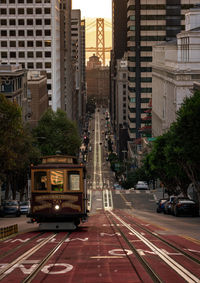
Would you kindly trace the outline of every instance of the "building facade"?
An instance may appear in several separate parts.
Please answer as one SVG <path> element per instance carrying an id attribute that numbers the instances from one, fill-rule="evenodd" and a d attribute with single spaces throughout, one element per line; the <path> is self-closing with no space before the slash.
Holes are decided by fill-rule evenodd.
<path id="1" fill-rule="evenodd" d="M 81 11 L 79 10 L 72 10 L 71 15 L 71 41 L 72 45 L 71 50 L 72 62 L 74 66 L 75 74 L 75 82 L 76 96 L 75 94 L 74 98 L 73 108 L 74 118 L 77 122 L 79 126 L 79 128 L 81 128 L 82 122 L 82 105 L 83 101 L 82 92 L 82 62 L 84 58 L 82 56 L 82 46 L 81 25 Z"/>
<path id="2" fill-rule="evenodd" d="M 103 105 L 104 107 L 108 107 L 109 93 L 109 76 L 110 72 L 109 67 L 99 67 L 101 66 L 101 62 L 97 56 L 94 55 L 90 57 L 88 62 L 87 63 L 86 74 L 87 94 L 87 98 L 91 98 L 95 99 L 96 103 L 99 105 Z"/>
<path id="3" fill-rule="evenodd" d="M 31 114 L 31 112 L 28 106 L 27 87 L 27 71 L 23 69 L 21 65 L 0 64 L 0 93 L 4 95 L 5 97 L 11 101 L 16 103 L 21 107 L 22 111 L 22 118 L 24 122 L 28 120 Z"/>
<path id="4" fill-rule="evenodd" d="M 127 37 L 128 59 L 129 107 L 129 118 L 128 125 L 129 137 L 131 141 L 138 139 L 142 136 L 147 135 L 145 128 L 145 117 L 149 107 L 152 95 L 152 69 L 151 65 L 152 59 L 152 47 L 160 42 L 173 40 L 180 31 L 184 29 L 185 20 L 184 14 L 197 2 L 194 0 L 152 0 L 150 4 L 148 0 L 128 0 L 127 5 L 127 17 L 128 21 L 127 28 Z"/>
<path id="5" fill-rule="evenodd" d="M 116 87 L 117 65 L 117 60 L 121 60 L 123 58 L 124 54 L 127 49 L 127 0 L 112 0 L 112 46 L 110 66 L 110 97 L 109 101 L 110 103 L 109 108 L 110 112 L 111 120 L 113 123 L 114 131 L 116 131 L 114 121 L 116 121 L 117 117 L 116 109 L 117 109 L 116 91 Z"/>
<path id="6" fill-rule="evenodd" d="M 66 108 L 67 113 L 69 110 L 69 119 L 71 115 L 71 88 L 66 84 L 70 81 L 65 78 L 70 76 L 71 72 L 66 68 L 70 68 L 71 52 L 68 56 L 68 50 L 66 47 L 70 41 L 71 34 L 66 32 L 70 29 L 70 23 L 71 19 L 69 19 L 71 6 L 71 0 L 64 1 L 54 0 L 2 0 L 0 3 L 0 13 L 1 17 L 0 22 L 0 58 L 3 62 L 11 64 L 17 63 L 22 64 L 23 68 L 30 70 L 45 70 L 47 74 L 47 83 L 49 99 L 49 104 L 53 110 L 57 110 L 57 108 Z"/>
<path id="7" fill-rule="evenodd" d="M 168 131 L 172 122 L 176 121 L 176 114 L 183 102 L 184 98 L 192 95 L 194 87 L 195 81 L 200 82 L 200 8 L 192 8 L 186 15 L 186 30 L 178 34 L 177 35 L 177 40 L 155 46 L 153 50 L 152 77 L 153 78 L 152 87 L 153 91 L 152 96 L 152 133 L 154 137 L 161 135 L 165 132 Z"/>
<path id="8" fill-rule="evenodd" d="M 37 126 L 38 122 L 42 116 L 47 110 L 49 106 L 48 103 L 48 98 L 47 81 L 46 72 L 44 71 L 29 71 L 27 77 L 28 93 L 27 91 L 28 99 L 28 105 L 30 116 L 29 114 L 28 121 L 29 123 L 31 128 L 33 128 Z"/>

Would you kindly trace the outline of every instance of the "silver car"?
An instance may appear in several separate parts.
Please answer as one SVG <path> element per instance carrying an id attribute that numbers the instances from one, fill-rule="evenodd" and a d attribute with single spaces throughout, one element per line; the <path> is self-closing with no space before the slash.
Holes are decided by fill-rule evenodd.
<path id="1" fill-rule="evenodd" d="M 148 190 L 149 189 L 148 184 L 144 181 L 138 181 L 136 185 L 136 190 Z"/>
<path id="2" fill-rule="evenodd" d="M 28 214 L 30 210 L 30 201 L 24 201 L 20 202 L 19 206 L 20 204 L 20 210 L 21 214 Z"/>

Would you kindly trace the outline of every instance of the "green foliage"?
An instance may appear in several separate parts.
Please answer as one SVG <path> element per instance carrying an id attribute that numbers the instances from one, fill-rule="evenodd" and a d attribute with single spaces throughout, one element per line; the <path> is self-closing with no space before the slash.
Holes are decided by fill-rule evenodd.
<path id="1" fill-rule="evenodd" d="M 200 197 L 200 187 L 199 183 L 200 177 L 200 104 L 200 92 L 196 91 L 193 96 L 185 99 L 180 109 L 177 113 L 177 121 L 172 124 L 169 131 L 156 139 L 153 144 L 152 150 L 148 155 L 144 163 L 149 174 L 153 174 L 159 178 L 168 190 L 169 194 L 178 193 L 177 188 L 181 190 L 184 195 L 187 195 L 187 191 L 188 185 L 192 182 L 195 186 Z"/>
<path id="2" fill-rule="evenodd" d="M 38 125 L 33 131 L 33 136 L 35 137 L 36 143 L 41 152 L 42 155 L 55 155 L 59 150 L 62 154 L 71 155 L 76 155 L 81 144 L 81 141 L 75 123 L 74 123 L 68 119 L 65 112 L 59 109 L 55 112 L 49 108 L 42 117 L 38 123 Z"/>
<path id="3" fill-rule="evenodd" d="M 32 142 L 32 137 L 28 129 L 23 125 L 22 121 L 21 110 L 19 106 L 13 103 L 0 94 L 0 137 L 1 135 L 0 144 L 0 181 L 7 183 L 7 192 L 8 190 L 8 185 L 12 189 L 13 193 L 13 197 L 14 199 L 17 191 L 23 190 L 25 185 L 27 181 L 27 175 L 29 172 L 30 163 L 39 157 L 39 153 L 36 148 L 33 147 Z"/>

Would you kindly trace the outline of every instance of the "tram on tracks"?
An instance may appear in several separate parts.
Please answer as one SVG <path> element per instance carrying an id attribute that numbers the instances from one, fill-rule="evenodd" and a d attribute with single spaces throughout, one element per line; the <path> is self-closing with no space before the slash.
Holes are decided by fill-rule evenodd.
<path id="1" fill-rule="evenodd" d="M 28 217 L 30 217 L 32 222 L 36 222 L 40 224 L 39 227 L 40 230 L 73 230 L 82 222 L 86 222 L 88 214 L 87 203 L 86 173 L 86 169 L 84 165 L 78 163 L 76 158 L 71 156 L 56 155 L 52 156 L 46 156 L 42 158 L 42 163 L 36 166 L 32 165 L 31 168 L 31 208 Z"/>

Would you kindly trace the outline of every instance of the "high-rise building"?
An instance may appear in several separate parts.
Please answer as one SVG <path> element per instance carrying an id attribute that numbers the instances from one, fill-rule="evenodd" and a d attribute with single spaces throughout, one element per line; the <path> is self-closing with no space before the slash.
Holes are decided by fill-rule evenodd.
<path id="1" fill-rule="evenodd" d="M 13 64 L 18 63 L 22 64 L 23 68 L 30 70 L 45 70 L 47 74 L 47 83 L 49 99 L 49 105 L 51 105 L 53 110 L 57 110 L 57 108 L 64 108 L 63 103 L 68 106 L 67 113 L 69 118 L 71 118 L 70 108 L 71 98 L 71 90 L 66 85 L 69 80 L 65 77 L 71 75 L 70 71 L 66 72 L 66 68 L 70 66 L 71 54 L 67 57 L 67 47 L 71 34 L 66 32 L 70 29 L 70 19 L 68 20 L 71 7 L 71 0 L 50 0 L 0 0 L 0 58 L 2 62 Z"/>
<path id="2" fill-rule="evenodd" d="M 127 48 L 127 0 L 112 0 L 112 44 L 110 72 L 110 109 L 111 119 L 112 121 L 116 121 L 117 117 L 116 116 L 117 107 L 116 94 L 116 86 L 117 64 L 117 59 L 121 60 L 122 59 Z"/>
<path id="3" fill-rule="evenodd" d="M 112 47 L 114 55 L 115 60 L 120 59 L 122 59 L 127 48 L 127 0 L 112 0 L 112 26 L 113 30 L 112 37 Z"/>
<path id="4" fill-rule="evenodd" d="M 128 80 L 129 88 L 128 86 L 129 98 L 129 126 L 128 128 L 130 140 L 134 141 L 144 135 L 148 135 L 145 129 L 145 118 L 149 110 L 152 93 L 152 69 L 151 65 L 152 59 L 152 47 L 160 42 L 173 40 L 180 31 L 184 29 L 184 15 L 196 2 L 196 0 L 153 0 L 149 1 L 145 0 L 128 0 L 127 5 L 127 16 L 128 22 L 127 29 L 128 65 Z"/>
<path id="5" fill-rule="evenodd" d="M 86 104 L 87 100 L 86 87 L 86 71 L 85 66 L 86 56 L 85 51 L 86 45 L 86 24 L 85 20 L 81 20 L 81 56 L 82 60 L 81 65 L 82 63 L 81 70 L 81 80 L 82 104 L 82 110 L 83 124 L 85 120 L 86 110 Z"/>
<path id="6" fill-rule="evenodd" d="M 71 15 L 71 40 L 72 46 L 71 50 L 72 62 L 74 66 L 75 74 L 75 80 L 76 96 L 75 94 L 74 99 L 73 108 L 74 118 L 77 122 L 79 125 L 79 127 L 81 127 L 82 117 L 82 90 L 81 92 L 82 87 L 81 83 L 82 77 L 82 73 L 81 75 L 82 69 L 82 59 L 83 61 L 81 49 L 82 48 L 81 41 L 81 11 L 79 10 L 72 10 Z"/>

